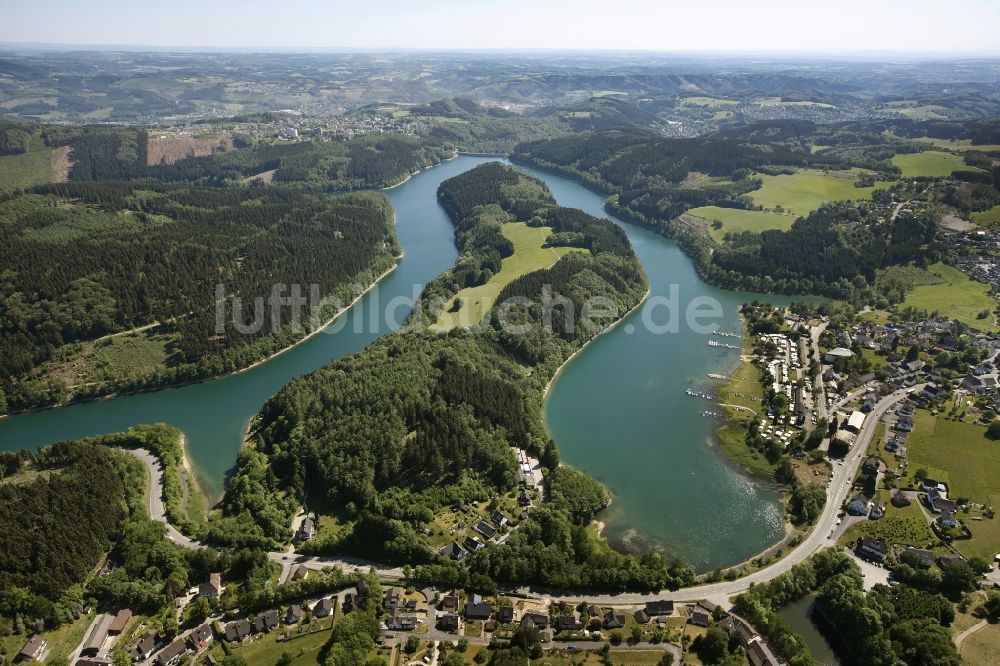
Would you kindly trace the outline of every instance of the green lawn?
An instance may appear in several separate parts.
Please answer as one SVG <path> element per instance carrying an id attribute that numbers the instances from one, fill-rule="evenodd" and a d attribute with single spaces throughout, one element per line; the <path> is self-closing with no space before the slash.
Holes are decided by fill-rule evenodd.
<path id="1" fill-rule="evenodd" d="M 680 99 L 678 103 L 683 106 L 710 107 L 708 108 L 731 106 L 739 105 L 739 101 L 734 100 L 723 99 L 704 96 L 693 96 Z"/>
<path id="2" fill-rule="evenodd" d="M 878 520 L 864 520 L 849 528 L 840 539 L 840 543 L 844 545 L 855 542 L 859 538 L 866 536 L 885 539 L 891 543 L 907 545 L 923 548 L 936 539 L 918 505 L 914 503 L 909 506 L 898 508 L 887 502 L 886 507 L 886 515 Z"/>
<path id="3" fill-rule="evenodd" d="M 765 211 L 752 211 L 741 209 L 725 208 L 714 206 L 705 206 L 688 210 L 687 214 L 700 218 L 704 220 L 711 236 L 718 241 L 722 241 L 726 233 L 737 233 L 748 230 L 757 232 L 769 229 L 788 230 L 796 219 L 795 215 L 782 215 Z M 723 223 L 719 229 L 713 227 L 712 223 L 717 220 Z"/>
<path id="4" fill-rule="evenodd" d="M 985 438 L 985 428 L 974 424 L 948 420 L 924 410 L 917 410 L 914 421 L 914 429 L 908 440 L 908 457 L 911 469 L 926 468 L 930 476 L 948 483 L 950 497 L 964 497 L 976 502 L 987 502 L 993 494 L 1000 493 L 1000 443 Z"/>
<path id="5" fill-rule="evenodd" d="M 965 165 L 963 158 L 954 154 L 938 151 L 927 151 L 918 153 L 895 155 L 890 161 L 902 170 L 902 177 L 907 178 L 921 177 L 938 178 L 945 177 L 957 170 L 979 171 L 979 169 Z"/>
<path id="6" fill-rule="evenodd" d="M 973 212 L 970 217 L 973 222 L 980 225 L 988 227 L 992 227 L 1000 225 L 1000 204 L 988 210 L 979 212 Z"/>
<path id="7" fill-rule="evenodd" d="M 804 169 L 790 175 L 754 175 L 763 182 L 762 188 L 747 193 L 756 203 L 770 210 L 780 206 L 797 216 L 805 215 L 816 209 L 824 202 L 869 199 L 876 188 L 888 187 L 889 183 L 879 181 L 874 187 L 855 187 L 855 178 L 865 172 L 858 170 L 825 173 L 817 170 Z"/>
<path id="8" fill-rule="evenodd" d="M 298 629 L 294 627 L 289 629 L 282 627 L 281 631 L 273 631 L 261 637 L 254 638 L 242 645 L 233 647 L 233 654 L 240 656 L 249 664 L 275 664 L 285 651 L 292 656 L 291 664 L 295 666 L 312 666 L 320 663 L 318 659 L 319 652 L 330 636 L 332 621 L 328 618 L 303 626 L 306 632 L 300 635 L 295 633 Z M 292 632 L 292 638 L 282 641 L 277 640 L 286 631 Z"/>
<path id="9" fill-rule="evenodd" d="M 992 561 L 994 557 L 1000 550 L 1000 516 L 992 519 L 973 520 L 963 516 L 963 522 L 970 530 L 973 538 L 969 540 L 958 540 L 953 543 L 956 549 L 968 558 L 975 557 L 981 557 L 987 561 Z M 1000 506 L 1000 493 L 990 494 L 989 502 L 991 506 L 996 507 Z"/>
<path id="10" fill-rule="evenodd" d="M 502 289 L 513 280 L 532 271 L 548 268 L 568 252 L 586 250 L 565 247 L 545 248 L 544 244 L 551 231 L 550 227 L 530 227 L 525 222 L 503 224 L 502 232 L 514 245 L 514 255 L 503 259 L 501 270 L 485 284 L 460 290 L 447 304 L 431 330 L 443 332 L 459 326 L 464 327 L 474 326 L 480 323 L 486 311 L 491 308 Z M 462 305 L 455 311 L 451 311 L 457 299 Z"/>
<path id="11" fill-rule="evenodd" d="M 989 624 L 966 638 L 961 647 L 961 653 L 962 663 L 968 666 L 993 666 L 1000 663 L 1000 625 L 994 624 Z"/>
<path id="12" fill-rule="evenodd" d="M 905 297 L 904 305 L 938 313 L 985 331 L 995 332 L 999 330 L 991 313 L 986 319 L 979 319 L 978 315 L 984 311 L 992 312 L 997 306 L 997 302 L 988 294 L 990 286 L 975 281 L 958 269 L 939 262 L 929 267 L 930 271 L 941 278 L 941 282 L 931 284 L 919 285 Z"/>
<path id="13" fill-rule="evenodd" d="M 30 187 L 51 182 L 52 176 L 52 149 L 43 149 L 17 155 L 8 155 L 0 156 L 0 191 L 18 188 L 24 189 Z"/>

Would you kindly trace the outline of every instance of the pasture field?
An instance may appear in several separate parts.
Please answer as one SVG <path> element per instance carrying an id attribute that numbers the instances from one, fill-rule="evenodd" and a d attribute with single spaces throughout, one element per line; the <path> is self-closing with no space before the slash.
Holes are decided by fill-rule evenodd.
<path id="1" fill-rule="evenodd" d="M 936 147 L 949 150 L 958 151 L 974 151 L 991 152 L 1000 151 L 1000 144 L 993 144 L 973 145 L 970 139 L 944 139 L 926 137 L 915 140 L 922 142 L 931 144 Z"/>
<path id="2" fill-rule="evenodd" d="M 688 210 L 687 214 L 703 219 L 712 238 L 718 241 L 722 241 L 726 233 L 736 233 L 749 230 L 757 232 L 769 229 L 788 230 L 797 217 L 793 215 L 781 215 L 776 213 L 764 211 L 753 211 L 713 206 L 705 206 Z M 722 222 L 721 228 L 715 229 L 711 223 L 717 220 Z"/>
<path id="3" fill-rule="evenodd" d="M 950 318 L 985 331 L 994 332 L 999 330 L 991 311 L 997 308 L 997 303 L 989 294 L 989 286 L 973 280 L 966 274 L 954 267 L 939 263 L 930 265 L 929 270 L 941 277 L 941 281 L 933 284 L 922 284 L 915 287 L 905 298 L 904 305 L 932 312 L 936 311 Z M 990 313 L 985 319 L 977 318 L 984 310 Z"/>
<path id="4" fill-rule="evenodd" d="M 957 550 L 967 558 L 980 557 L 988 561 L 992 561 L 994 557 L 1000 550 L 1000 516 L 992 519 L 972 520 L 963 515 L 964 524 L 969 528 L 972 535 L 972 540 L 956 540 L 953 544 Z M 990 495 L 988 503 L 995 508 L 1000 506 L 1000 493 Z"/>
<path id="5" fill-rule="evenodd" d="M 6 155 L 0 156 L 0 191 L 27 188 L 52 182 L 52 149 L 42 149 L 16 155 Z"/>
<path id="6" fill-rule="evenodd" d="M 971 215 L 971 221 L 979 225 L 987 227 L 995 227 L 1000 226 L 1000 204 L 986 211 L 974 212 Z"/>
<path id="7" fill-rule="evenodd" d="M 855 542 L 862 537 L 883 538 L 891 543 L 908 545 L 924 549 L 935 537 L 918 505 L 914 503 L 906 507 L 898 508 L 889 503 L 885 493 L 880 493 L 886 501 L 886 515 L 878 521 L 863 520 L 851 526 L 840 539 L 839 543 L 845 546 Z"/>
<path id="8" fill-rule="evenodd" d="M 797 216 L 805 215 L 827 202 L 869 199 L 876 188 L 888 187 L 889 183 L 879 181 L 874 187 L 855 187 L 855 178 L 863 172 L 859 170 L 826 173 L 818 170 L 805 169 L 790 175 L 754 175 L 762 181 L 762 188 L 747 193 L 756 203 L 771 210 L 778 206 Z"/>
<path id="9" fill-rule="evenodd" d="M 718 107 L 735 106 L 740 103 L 735 100 L 722 99 L 705 96 L 693 96 L 682 98 L 678 103 L 682 106 L 711 107 L 710 108 Z"/>
<path id="10" fill-rule="evenodd" d="M 992 495 L 1000 493 L 1000 445 L 986 438 L 984 427 L 975 424 L 948 420 L 924 410 L 917 410 L 914 419 L 914 428 L 908 440 L 908 451 L 909 467 L 914 472 L 921 467 L 927 469 L 929 477 L 948 483 L 950 497 L 956 498 L 963 497 L 975 502 L 989 502 Z"/>
<path id="11" fill-rule="evenodd" d="M 462 289 L 446 304 L 436 323 L 430 328 L 435 331 L 448 331 L 458 326 L 467 327 L 479 324 L 487 310 L 491 308 L 502 289 L 515 279 L 530 272 L 550 267 L 569 251 L 587 251 L 577 248 L 561 247 L 548 248 L 543 245 L 552 231 L 550 227 L 529 227 L 525 222 L 503 224 L 502 232 L 514 245 L 514 254 L 503 259 L 501 270 L 483 285 Z M 456 309 L 455 304 L 461 305 Z"/>
<path id="12" fill-rule="evenodd" d="M 902 169 L 902 178 L 913 178 L 918 177 L 937 178 L 946 177 L 957 170 L 979 171 L 979 169 L 965 165 L 962 157 L 950 153 L 938 151 L 925 151 L 920 153 L 902 154 L 896 155 L 891 159 L 892 163 Z"/>

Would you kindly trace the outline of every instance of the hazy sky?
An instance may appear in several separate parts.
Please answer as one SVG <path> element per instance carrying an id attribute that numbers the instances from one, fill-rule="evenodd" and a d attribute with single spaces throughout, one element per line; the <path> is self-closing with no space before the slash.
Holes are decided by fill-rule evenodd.
<path id="1" fill-rule="evenodd" d="M 500 48 L 600 49 L 676 51 L 862 51 L 1000 52 L 1000 0 L 356 0 L 85 0 L 1 0 L 0 42 L 28 42 L 196 47 L 345 48 L 495 49 Z"/>

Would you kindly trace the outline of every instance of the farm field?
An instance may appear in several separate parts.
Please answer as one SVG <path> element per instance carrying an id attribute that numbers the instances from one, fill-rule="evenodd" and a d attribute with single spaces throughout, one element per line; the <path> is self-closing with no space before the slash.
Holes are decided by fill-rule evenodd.
<path id="1" fill-rule="evenodd" d="M 989 294 L 989 286 L 973 280 L 966 274 L 954 267 L 940 263 L 929 266 L 930 272 L 939 275 L 942 281 L 937 283 L 917 285 L 905 298 L 904 305 L 932 312 L 936 311 L 958 321 L 985 331 L 995 332 L 999 330 L 991 314 L 985 319 L 978 319 L 979 314 L 985 311 L 991 312 L 997 308 L 997 303 Z"/>
<path id="2" fill-rule="evenodd" d="M 705 206 L 688 210 L 687 214 L 704 220 L 711 236 L 717 241 L 722 241 L 726 233 L 738 233 L 744 231 L 753 231 L 757 232 L 770 229 L 788 230 L 797 217 L 793 215 L 785 215 L 764 211 L 753 211 L 713 206 Z M 719 229 L 713 228 L 712 223 L 717 220 L 723 223 Z"/>
<path id="3" fill-rule="evenodd" d="M 907 178 L 923 177 L 934 178 L 946 177 L 956 170 L 962 170 L 979 171 L 973 167 L 966 166 L 962 157 L 949 153 L 938 151 L 927 151 L 918 153 L 895 155 L 890 161 L 902 170 L 902 177 Z"/>
<path id="4" fill-rule="evenodd" d="M 1000 151 L 1000 145 L 994 144 L 973 145 L 971 139 L 945 139 L 925 137 L 925 138 L 916 139 L 921 142 L 929 143 L 939 148 L 957 151 L 978 151 L 989 152 Z"/>
<path id="5" fill-rule="evenodd" d="M 879 181 L 874 187 L 855 187 L 855 179 L 861 170 L 835 173 L 826 173 L 816 170 L 805 169 L 790 175 L 754 175 L 764 183 L 761 188 L 748 193 L 755 203 L 770 209 L 780 206 L 797 216 L 805 215 L 818 208 L 823 203 L 833 201 L 869 199 L 876 188 L 888 187 L 889 183 Z"/>
<path id="6" fill-rule="evenodd" d="M 722 99 L 704 96 L 694 96 L 682 98 L 678 103 L 683 106 L 712 107 L 718 107 L 735 106 L 740 103 L 735 100 Z"/>
<path id="7" fill-rule="evenodd" d="M 0 190 L 24 189 L 52 181 L 52 149 L 42 149 L 21 154 L 0 156 Z"/>
<path id="8" fill-rule="evenodd" d="M 911 469 L 926 468 L 931 477 L 948 483 L 950 497 L 965 497 L 974 502 L 987 502 L 993 494 L 1000 493 L 1000 447 L 986 438 L 984 427 L 969 423 L 948 420 L 919 409 L 915 415 L 913 431 L 908 439 L 908 456 Z"/>
<path id="9" fill-rule="evenodd" d="M 549 248 L 544 247 L 545 241 L 552 231 L 550 227 L 530 227 L 525 223 L 504 223 L 501 233 L 514 244 L 514 254 L 503 259 L 501 270 L 485 284 L 460 290 L 446 305 L 437 322 L 431 328 L 436 331 L 447 331 L 459 326 L 465 327 L 478 325 L 487 311 L 491 308 L 502 289 L 513 280 L 532 271 L 548 268 L 568 252 L 585 251 L 578 248 L 561 247 Z M 457 310 L 451 311 L 456 303 L 461 303 Z"/>

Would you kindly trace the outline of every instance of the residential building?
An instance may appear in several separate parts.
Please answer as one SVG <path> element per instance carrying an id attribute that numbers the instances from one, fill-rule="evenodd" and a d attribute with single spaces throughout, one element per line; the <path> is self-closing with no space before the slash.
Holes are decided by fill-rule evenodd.
<path id="1" fill-rule="evenodd" d="M 210 573 L 208 581 L 199 585 L 198 590 L 199 595 L 211 598 L 216 598 L 220 597 L 224 589 L 221 580 L 221 573 Z"/>
<path id="2" fill-rule="evenodd" d="M 884 562 L 889 552 L 889 546 L 887 542 L 881 539 L 875 539 L 868 537 L 863 537 L 860 541 L 856 551 L 860 558 L 878 562 Z"/>
<path id="3" fill-rule="evenodd" d="M 670 600 L 656 600 L 645 603 L 645 612 L 651 617 L 674 614 L 674 603 Z"/>
<path id="4" fill-rule="evenodd" d="M 40 634 L 35 634 L 26 642 L 17 656 L 17 660 L 30 661 L 36 661 L 41 662 L 43 656 L 47 649 L 47 642 Z"/>
<path id="5" fill-rule="evenodd" d="M 154 663 L 158 666 L 170 666 L 178 662 L 182 656 L 186 654 L 188 650 L 186 641 L 182 638 L 177 638 L 160 652 L 155 658 Z"/>
<path id="6" fill-rule="evenodd" d="M 325 597 L 317 601 L 312 610 L 314 617 L 319 618 L 324 618 L 330 616 L 333 612 L 333 604 L 332 599 L 328 597 Z"/>
<path id="7" fill-rule="evenodd" d="M 292 604 L 287 607 L 284 619 L 284 624 L 297 624 L 302 620 L 303 614 L 302 606 L 298 604 Z"/>
<path id="8" fill-rule="evenodd" d="M 122 633 L 133 616 L 129 609 L 120 609 L 108 627 L 108 636 L 116 636 Z"/>

